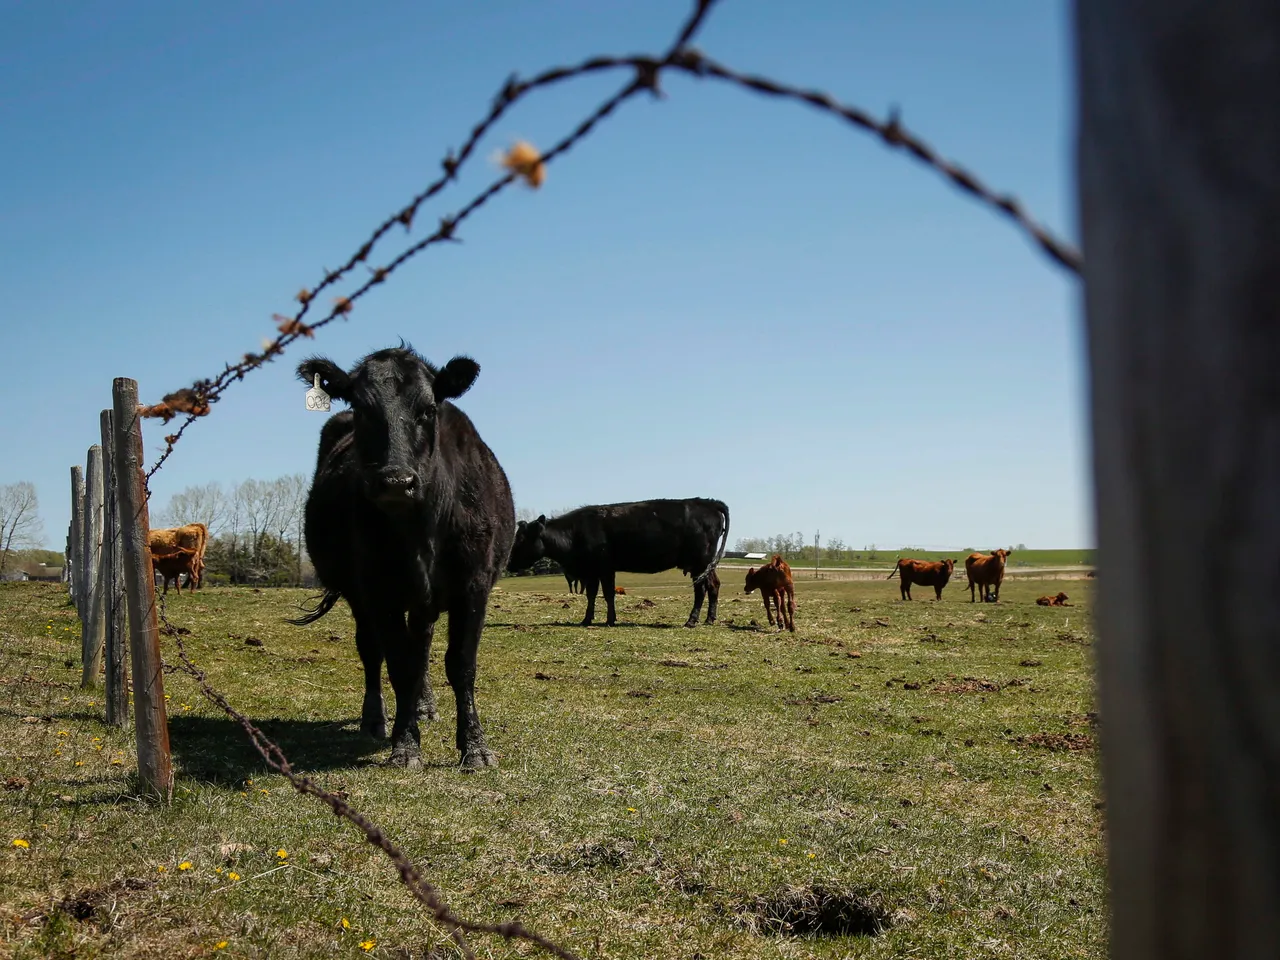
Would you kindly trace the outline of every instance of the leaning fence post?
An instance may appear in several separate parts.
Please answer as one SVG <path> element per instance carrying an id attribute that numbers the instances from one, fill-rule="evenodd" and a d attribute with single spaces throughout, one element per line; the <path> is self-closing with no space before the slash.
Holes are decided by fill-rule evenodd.
<path id="1" fill-rule="evenodd" d="M 107 409 L 99 414 L 103 455 L 104 515 L 101 564 L 103 605 L 105 626 L 106 696 L 106 721 L 109 725 L 124 726 L 128 717 L 127 698 L 127 676 L 125 666 L 125 599 L 123 573 L 123 555 L 116 488 L 116 472 L 113 450 L 113 410 Z"/>
<path id="2" fill-rule="evenodd" d="M 82 467 L 74 464 L 71 468 L 71 528 L 69 538 L 70 552 L 67 557 L 67 562 L 70 573 L 69 593 L 77 611 L 77 615 L 83 618 L 82 594 L 83 584 L 81 558 L 84 500 L 84 483 Z"/>
<path id="3" fill-rule="evenodd" d="M 103 596 L 101 553 L 103 518 L 103 450 L 99 445 L 89 447 L 87 459 L 85 505 L 84 516 L 86 536 L 85 541 L 85 615 L 82 625 L 82 688 L 96 684 L 101 664 L 101 652 L 104 634 Z"/>
<path id="4" fill-rule="evenodd" d="M 137 382 L 131 379 L 117 377 L 113 383 L 113 451 L 128 612 L 135 727 L 140 779 L 144 788 L 167 799 L 172 796 L 172 773 L 156 610 L 154 578 L 148 545 L 149 517 L 142 466 L 141 424 L 137 412 Z"/>

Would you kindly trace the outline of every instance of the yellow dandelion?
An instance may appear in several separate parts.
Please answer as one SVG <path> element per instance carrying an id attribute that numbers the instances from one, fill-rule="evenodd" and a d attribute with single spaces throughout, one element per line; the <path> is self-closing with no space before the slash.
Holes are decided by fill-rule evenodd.
<path id="1" fill-rule="evenodd" d="M 630 813 L 635 813 L 637 812 L 636 808 L 628 807 L 627 810 Z"/>
<path id="2" fill-rule="evenodd" d="M 240 875 L 233 871 L 232 871 L 227 874 L 228 878 L 232 881 L 240 881 Z"/>
<path id="3" fill-rule="evenodd" d="M 191 705 L 189 704 L 184 704 L 186 703 L 182 704 L 182 708 L 184 711 L 188 711 L 192 709 Z"/>
<path id="4" fill-rule="evenodd" d="M 222 867 L 216 867 L 215 869 L 215 873 L 220 874 L 224 872 Z"/>
<path id="5" fill-rule="evenodd" d="M 63 737 L 69 736 L 69 731 L 63 730 L 59 730 L 56 736 Z"/>
<path id="6" fill-rule="evenodd" d="M 251 786 L 254 782 L 252 778 L 250 778 L 246 780 L 246 784 Z"/>
<path id="7" fill-rule="evenodd" d="M 241 791 L 240 794 L 243 797 L 247 797 L 247 792 L 243 791 Z"/>
<path id="8" fill-rule="evenodd" d="M 350 923 L 348 919 L 343 916 L 340 920 L 340 925 L 344 931 L 350 928 Z"/>
<path id="9" fill-rule="evenodd" d="M 281 848 L 276 851 L 276 857 L 283 860 L 288 857 L 288 853 L 286 849 Z"/>
<path id="10" fill-rule="evenodd" d="M 266 788 L 262 788 L 260 791 L 261 793 L 269 795 L 270 791 Z"/>
<path id="11" fill-rule="evenodd" d="M 166 866 L 162 865 L 157 865 L 157 872 L 161 873 L 166 872 Z"/>
<path id="12" fill-rule="evenodd" d="M 778 843 L 781 845 L 786 845 L 788 841 L 787 838 L 779 838 Z"/>
<path id="13" fill-rule="evenodd" d="M 11 841 L 10 846 L 15 848 L 28 849 L 30 845 L 26 839 L 20 838 L 16 838 Z"/>
<path id="14" fill-rule="evenodd" d="M 812 852 L 808 852 L 808 858 L 810 859 L 814 859 L 816 858 L 816 854 Z"/>
<path id="15" fill-rule="evenodd" d="M 75 761 L 75 767 L 80 767 L 84 766 L 84 761 L 79 760 Z"/>
<path id="16" fill-rule="evenodd" d="M 214 950 L 220 950 L 225 949 L 228 945 L 228 941 L 223 940 L 214 945 Z"/>
<path id="17" fill-rule="evenodd" d="M 91 699 L 88 703 L 89 706 L 96 706 L 96 701 Z"/>
<path id="18" fill-rule="evenodd" d="M 538 150 L 527 141 L 517 141 L 500 159 L 500 165 L 512 173 L 522 178 L 531 187 L 536 189 L 542 185 L 546 177 L 546 169 Z"/>
<path id="19" fill-rule="evenodd" d="M 99 737 L 93 737 L 92 739 L 91 737 L 91 742 L 97 743 L 101 742 L 101 738 Z"/>
<path id="20" fill-rule="evenodd" d="M 111 765 L 115 765 L 118 766 L 123 765 L 123 760 L 116 758 L 111 760 Z"/>
<path id="21" fill-rule="evenodd" d="M 366 952 L 371 951 L 376 944 L 376 939 L 370 939 L 360 943 L 360 948 Z"/>
<path id="22" fill-rule="evenodd" d="M 192 863 L 188 861 L 182 861 L 178 866 L 179 871 L 187 871 L 192 869 L 193 867 Z"/>

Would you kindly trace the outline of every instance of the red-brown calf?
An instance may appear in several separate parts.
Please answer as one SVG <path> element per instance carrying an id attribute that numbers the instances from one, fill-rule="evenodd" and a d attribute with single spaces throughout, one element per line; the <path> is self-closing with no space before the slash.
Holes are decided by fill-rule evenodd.
<path id="1" fill-rule="evenodd" d="M 758 587 L 761 591 L 770 626 L 775 624 L 773 610 L 770 605 L 770 598 L 777 610 L 776 626 L 779 630 L 783 628 L 785 612 L 785 626 L 794 634 L 794 587 L 791 569 L 781 556 L 775 554 L 769 564 L 758 569 L 750 568 L 746 575 L 744 592 L 749 593 Z"/>
<path id="2" fill-rule="evenodd" d="M 1055 596 L 1043 596 L 1035 600 L 1037 604 L 1043 606 L 1065 607 L 1070 605 L 1067 601 L 1069 596 L 1063 592 L 1061 592 Z"/>

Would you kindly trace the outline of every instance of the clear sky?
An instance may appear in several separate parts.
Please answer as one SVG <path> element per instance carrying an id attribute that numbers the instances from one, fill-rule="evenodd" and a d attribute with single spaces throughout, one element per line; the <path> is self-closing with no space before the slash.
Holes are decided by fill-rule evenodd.
<path id="1" fill-rule="evenodd" d="M 542 190 L 511 189 L 462 228 L 463 244 L 431 249 L 360 303 L 352 315 L 232 388 L 153 480 L 154 504 L 190 484 L 311 472 L 322 415 L 305 412 L 295 364 L 313 350 L 345 364 L 404 338 L 437 363 L 466 352 L 483 366 L 475 387 L 459 401 L 506 469 L 519 507 L 548 512 L 573 505 L 664 496 L 717 496 L 732 508 L 731 539 L 799 530 L 862 545 L 1079 547 L 1093 543 L 1078 285 L 1008 224 L 901 154 L 826 116 L 704 81 L 669 76 L 666 101 L 635 100 L 551 169 Z M 257 348 L 296 292 L 348 257 L 377 224 L 433 179 L 446 150 L 459 146 L 505 79 L 598 53 L 661 52 L 690 8 L 686 0 L 317 3 L 21 2 L 0 1 L 0 483 L 35 482 L 48 544 L 61 549 L 69 514 L 69 465 L 83 461 L 116 376 L 136 377 L 146 403 Z M 731 66 L 821 88 L 881 115 L 898 104 L 905 125 L 1074 239 L 1068 15 L 1063 0 L 721 1 L 696 45 Z M 561 137 L 625 78 L 590 77 L 529 98 L 499 124 L 460 183 L 420 215 L 431 226 L 496 174 L 489 155 L 521 136 L 542 147 Z M 384 263 L 414 238 L 397 227 L 370 260 Z M 151 461 L 171 428 L 149 420 L 143 438 Z"/>

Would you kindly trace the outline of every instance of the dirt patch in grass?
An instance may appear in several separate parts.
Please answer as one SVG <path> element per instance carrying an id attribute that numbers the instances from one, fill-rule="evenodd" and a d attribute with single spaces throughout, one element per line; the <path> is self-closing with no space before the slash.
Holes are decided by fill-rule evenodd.
<path id="1" fill-rule="evenodd" d="M 946 682 L 937 684 L 933 688 L 933 692 L 948 694 L 990 692 L 999 692 L 1002 686 L 999 682 L 983 678 L 971 677 L 965 677 L 961 679 L 950 679 Z"/>
<path id="2" fill-rule="evenodd" d="M 1012 742 L 1024 745 L 1046 749 L 1057 752 L 1066 751 L 1088 751 L 1096 749 L 1096 740 L 1088 734 L 1080 733 L 1037 733 L 1013 737 Z"/>
<path id="3" fill-rule="evenodd" d="M 814 885 L 785 887 L 768 894 L 748 897 L 735 904 L 733 908 L 739 924 L 753 933 L 792 936 L 838 937 L 843 936 L 875 936 L 892 926 L 893 911 L 879 892 Z"/>

